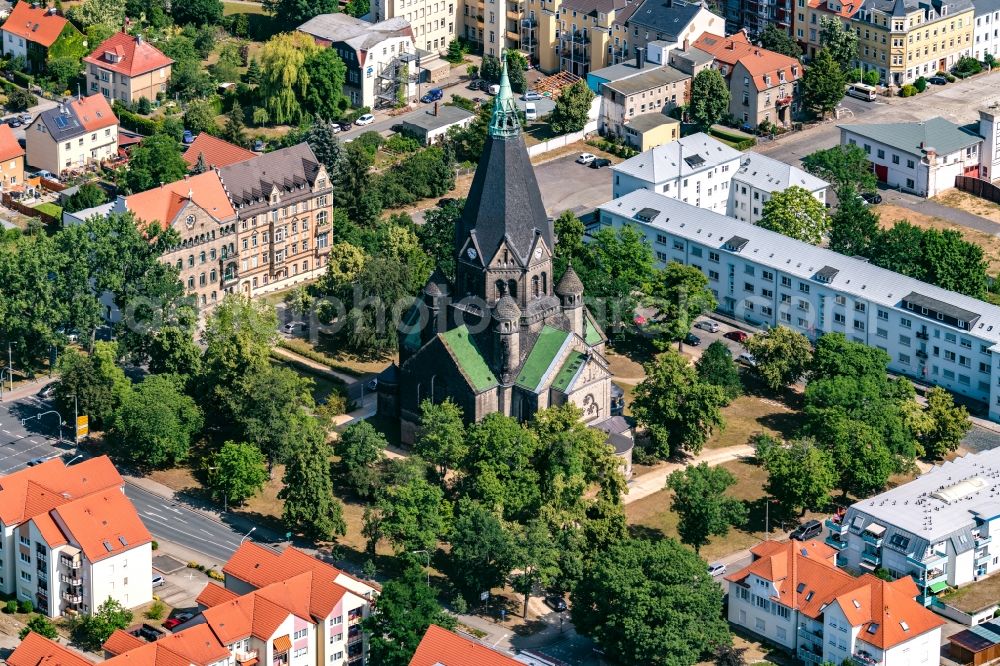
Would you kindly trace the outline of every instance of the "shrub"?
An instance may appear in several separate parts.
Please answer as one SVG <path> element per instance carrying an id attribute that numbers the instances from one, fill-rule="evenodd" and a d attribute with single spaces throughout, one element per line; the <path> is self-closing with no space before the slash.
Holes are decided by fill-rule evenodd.
<path id="1" fill-rule="evenodd" d="M 880 77 L 879 73 L 875 70 L 870 70 L 864 74 L 863 81 L 866 84 L 874 86 L 880 84 Z"/>
<path id="2" fill-rule="evenodd" d="M 953 83 L 957 80 L 955 75 L 949 74 L 945 77 L 949 83 Z"/>
<path id="3" fill-rule="evenodd" d="M 18 608 L 19 612 L 27 614 L 28 613 L 32 613 L 34 610 L 34 605 L 32 601 L 28 600 L 23 600 L 18 603 Z"/>
<path id="4" fill-rule="evenodd" d="M 860 67 L 856 67 L 847 73 L 847 82 L 858 82 L 862 81 L 864 74 Z"/>
<path id="5" fill-rule="evenodd" d="M 921 76 L 913 84 L 917 91 L 920 93 L 924 92 L 928 84 L 926 78 Z"/>
<path id="6" fill-rule="evenodd" d="M 12 599 L 7 601 L 4 607 L 4 612 L 11 614 L 16 613 L 18 606 L 17 601 Z"/>
<path id="7" fill-rule="evenodd" d="M 218 571 L 213 569 L 213 570 L 208 571 L 207 576 L 212 579 L 219 581 L 223 581 L 225 578 L 224 574 Z"/>
<path id="8" fill-rule="evenodd" d="M 151 543 L 151 549 L 154 551 L 158 550 L 159 546 L 158 542 L 154 539 Z"/>
<path id="9" fill-rule="evenodd" d="M 982 71 L 982 65 L 975 57 L 965 56 L 958 60 L 954 68 L 954 72 L 969 75 L 977 74 Z"/>
<path id="10" fill-rule="evenodd" d="M 911 84 L 907 84 L 901 87 L 900 94 L 901 97 L 910 97 L 916 95 L 918 92 L 917 88 Z"/>
<path id="11" fill-rule="evenodd" d="M 384 146 L 385 150 L 395 153 L 411 153 L 419 150 L 423 147 L 418 140 L 412 137 L 399 134 L 391 136 L 385 143 Z"/>
<path id="12" fill-rule="evenodd" d="M 139 99 L 137 106 L 137 112 L 142 115 L 149 115 L 152 110 L 152 106 L 150 100 L 144 96 Z"/>
<path id="13" fill-rule="evenodd" d="M 155 601 L 146 612 L 145 615 L 147 619 L 158 620 L 162 618 L 166 610 L 165 605 L 160 601 Z"/>

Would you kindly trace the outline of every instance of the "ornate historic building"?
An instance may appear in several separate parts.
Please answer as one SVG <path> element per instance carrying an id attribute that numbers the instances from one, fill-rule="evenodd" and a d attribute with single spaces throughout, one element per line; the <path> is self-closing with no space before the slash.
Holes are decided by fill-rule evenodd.
<path id="1" fill-rule="evenodd" d="M 400 364 L 383 374 L 379 383 L 379 412 L 400 418 L 403 442 L 412 442 L 420 416 L 420 405 L 426 398 L 438 402 L 449 398 L 461 407 L 468 423 L 497 411 L 527 421 L 540 409 L 572 402 L 582 409 L 584 421 L 609 433 L 609 440 L 620 454 L 630 459 L 631 437 L 623 418 L 611 416 L 611 376 L 605 356 L 605 335 L 583 303 L 583 284 L 571 266 L 555 284 L 552 259 L 556 238 L 546 213 L 524 142 L 508 78 L 504 68 L 485 145 L 455 237 L 456 278 L 453 284 L 436 271 L 423 290 L 423 296 L 406 315 L 400 337 Z"/>

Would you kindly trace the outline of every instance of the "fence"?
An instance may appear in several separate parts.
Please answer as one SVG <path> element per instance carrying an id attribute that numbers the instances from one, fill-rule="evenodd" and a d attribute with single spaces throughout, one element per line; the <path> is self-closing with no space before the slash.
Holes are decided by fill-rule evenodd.
<path id="1" fill-rule="evenodd" d="M 0 197 L 0 201 L 6 207 L 30 217 L 39 218 L 46 224 L 58 224 L 59 220 L 52 216 L 18 202 L 13 199 L 9 193 L 3 193 Z"/>
<path id="2" fill-rule="evenodd" d="M 1000 205 L 1000 188 L 989 181 L 978 178 L 966 176 L 956 176 L 955 188 Z"/>
<path id="3" fill-rule="evenodd" d="M 592 121 L 587 123 L 582 131 L 559 136 L 544 142 L 530 146 L 527 150 L 530 157 L 534 157 L 541 154 L 563 147 L 584 139 L 586 135 L 597 131 L 597 121 Z"/>

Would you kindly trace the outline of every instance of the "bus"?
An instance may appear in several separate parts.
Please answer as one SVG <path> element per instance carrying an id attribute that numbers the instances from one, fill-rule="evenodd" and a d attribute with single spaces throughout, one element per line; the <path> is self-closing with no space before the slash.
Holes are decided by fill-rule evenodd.
<path id="1" fill-rule="evenodd" d="M 854 83 L 849 86 L 846 92 L 846 95 L 861 99 L 870 102 L 875 101 L 877 94 L 876 87 L 861 83 Z"/>

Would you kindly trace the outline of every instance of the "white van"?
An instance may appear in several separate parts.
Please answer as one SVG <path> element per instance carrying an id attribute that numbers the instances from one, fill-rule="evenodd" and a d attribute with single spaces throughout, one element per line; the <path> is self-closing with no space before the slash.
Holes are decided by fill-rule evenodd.
<path id="1" fill-rule="evenodd" d="M 533 121 L 537 119 L 537 111 L 535 103 L 531 102 L 527 102 L 525 105 L 525 118 L 529 121 Z"/>
<path id="2" fill-rule="evenodd" d="M 854 83 L 849 86 L 846 92 L 847 95 L 867 101 L 871 102 L 876 100 L 877 93 L 877 89 L 873 86 L 861 83 Z"/>

